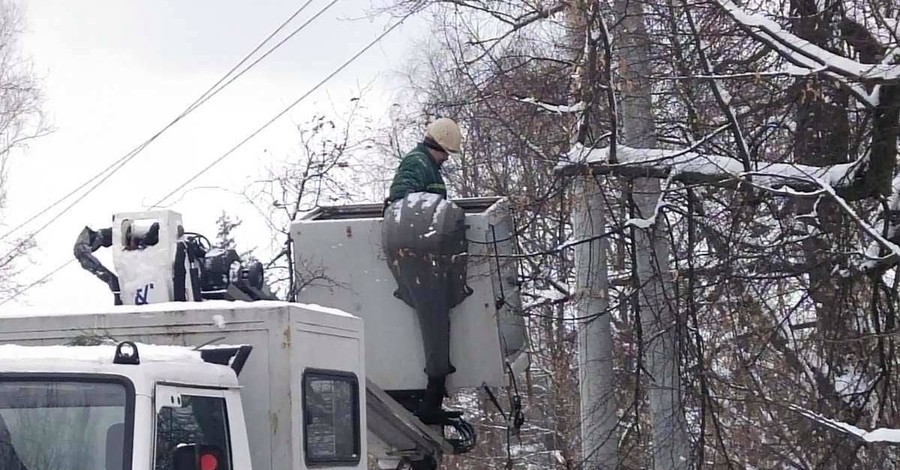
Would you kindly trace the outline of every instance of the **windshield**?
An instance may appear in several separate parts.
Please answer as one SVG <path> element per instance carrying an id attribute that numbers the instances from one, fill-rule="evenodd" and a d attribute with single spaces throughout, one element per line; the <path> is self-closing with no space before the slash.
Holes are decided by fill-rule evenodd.
<path id="1" fill-rule="evenodd" d="M 124 470 L 126 406 L 129 399 L 124 383 L 69 380 L 37 381 L 0 379 L 0 470 Z"/>

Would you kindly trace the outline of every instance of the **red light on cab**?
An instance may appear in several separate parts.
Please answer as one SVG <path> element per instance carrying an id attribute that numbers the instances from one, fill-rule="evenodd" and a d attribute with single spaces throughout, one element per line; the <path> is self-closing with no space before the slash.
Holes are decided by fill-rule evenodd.
<path id="1" fill-rule="evenodd" d="M 218 460 L 214 454 L 209 453 L 200 455 L 200 470 L 218 470 Z"/>

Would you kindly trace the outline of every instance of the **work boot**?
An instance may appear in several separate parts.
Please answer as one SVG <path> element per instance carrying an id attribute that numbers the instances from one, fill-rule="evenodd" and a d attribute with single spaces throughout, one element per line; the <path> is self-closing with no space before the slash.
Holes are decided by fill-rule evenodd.
<path id="1" fill-rule="evenodd" d="M 429 377 L 424 396 L 420 404 L 419 410 L 416 414 L 421 421 L 425 424 L 442 424 L 445 418 L 445 412 L 442 408 L 443 400 L 446 392 L 445 387 L 446 377 L 437 377 L 435 378 Z"/>

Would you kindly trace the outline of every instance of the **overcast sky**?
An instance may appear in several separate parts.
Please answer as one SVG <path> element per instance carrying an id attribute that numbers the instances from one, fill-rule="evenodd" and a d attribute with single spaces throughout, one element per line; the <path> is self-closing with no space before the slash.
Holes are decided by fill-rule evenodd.
<path id="1" fill-rule="evenodd" d="M 32 143 L 27 152 L 13 160 L 4 226 L 9 227 L 19 223 L 125 154 L 171 120 L 287 18 L 304 2 L 283 0 L 168 0 L 44 0 L 23 2 L 26 31 L 21 43 L 41 80 L 47 115 L 56 131 Z M 142 210 L 219 156 L 331 72 L 384 30 L 389 18 L 362 19 L 371 7 L 370 0 L 338 0 L 337 4 L 262 63 L 164 135 L 96 191 L 42 232 L 22 280 L 36 279 L 70 258 L 75 237 L 84 226 L 107 227 L 114 212 Z M 283 119 L 190 186 L 197 187 L 219 186 L 236 190 L 258 174 L 268 155 L 284 155 L 296 140 L 294 125 L 318 111 L 342 106 L 363 86 L 373 87 L 365 97 L 373 116 L 382 119 L 402 83 L 396 72 L 405 67 L 416 40 L 426 32 L 422 20 L 411 19 Z M 0 307 L 0 312 L 31 306 L 44 310 L 58 308 L 90 308 L 109 304 L 110 297 L 104 285 L 74 263 L 43 285 Z M 182 213 L 187 230 L 215 235 L 214 222 L 223 209 L 246 218 L 245 225 L 254 223 L 251 211 L 241 207 L 239 199 L 223 191 L 196 188 L 169 207 Z M 327 0 L 314 0 L 295 22 L 295 26 L 328 4 Z M 36 228 L 45 218 L 27 228 Z"/>

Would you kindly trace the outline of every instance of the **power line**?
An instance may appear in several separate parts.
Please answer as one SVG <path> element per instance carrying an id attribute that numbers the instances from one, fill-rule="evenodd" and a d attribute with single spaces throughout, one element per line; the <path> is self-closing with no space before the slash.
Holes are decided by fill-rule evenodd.
<path id="1" fill-rule="evenodd" d="M 181 119 L 217 94 L 223 89 L 245 73 L 278 48 L 326 11 L 332 7 L 338 0 L 333 0 L 312 17 L 302 24 L 288 36 L 271 48 L 259 58 L 207 96 L 200 98 L 177 118 L 147 141 L 140 145 L 133 152 L 111 166 L 116 167 L 97 181 L 92 186 L 53 217 L 33 231 L 8 252 L 5 256 L 11 256 L 19 249 L 76 205 L 84 199 L 116 173 L 165 131 Z M 101 172 L 81 186 L 81 188 L 104 173 Z M 309 0 L 300 8 L 304 8 L 313 0 Z M 225 79 L 227 75 L 218 82 L 219 84 Z M 268 37 L 270 38 L 275 35 L 277 31 Z"/>
<path id="2" fill-rule="evenodd" d="M 410 13 L 400 19 L 341 65 L 325 78 L 310 89 L 248 136 L 201 170 L 164 196 L 150 208 L 159 207 L 164 201 L 179 191 L 226 158 L 267 128 L 273 123 L 291 110 L 361 56 L 408 19 L 413 14 Z M 75 258 L 71 258 L 36 281 L 15 292 L 12 296 L 0 301 L 1 306 L 18 297 L 34 287 L 46 281 L 63 269 L 74 262 Z"/>
<path id="3" fill-rule="evenodd" d="M 18 249 L 92 192 L 117 172 L 165 132 L 217 94 L 248 71 L 333 6 L 338 0 L 334 0 L 297 28 L 289 35 L 233 77 L 230 76 L 249 60 L 311 4 L 313 0 L 306 0 L 297 10 L 215 83 L 176 117 L 148 139 L 91 177 L 69 192 L 26 220 L 0 236 L 0 242 L 28 224 L 32 222 L 86 187 L 100 177 L 100 181 L 92 186 L 72 203 L 46 223 L 31 233 L 11 251 L 11 253 Z"/>
<path id="4" fill-rule="evenodd" d="M 364 47 L 326 77 L 277 114 L 248 136 L 239 142 L 222 155 L 168 193 L 157 202 L 150 207 L 152 209 L 158 207 L 167 199 L 201 176 L 206 172 L 229 156 L 272 124 L 291 110 L 335 76 L 342 71 L 363 54 L 373 47 L 391 32 L 402 24 L 409 16 L 408 14 L 392 25 L 371 42 Z"/>
<path id="5" fill-rule="evenodd" d="M 73 207 L 79 203 L 122 168 L 162 134 L 186 116 L 209 100 L 276 50 L 332 7 L 339 0 L 333 0 L 249 65 L 229 79 L 230 76 L 303 11 L 314 0 L 309 0 L 305 3 L 230 70 L 172 121 L 149 139 L 66 195 L 53 203 L 37 214 L 0 237 L 1 241 L 15 231 L 39 217 L 98 178 L 103 176 L 87 190 L 62 210 L 15 245 L 4 257 L 12 256 L 22 247 Z M 18 296 L 23 292 L 42 282 L 72 262 L 70 260 L 36 282 L 27 286 L 24 290 L 15 294 L 9 300 Z M 7 301 L 2 301 L 1 306 Z"/>
<path id="6" fill-rule="evenodd" d="M 0 306 L 1 306 L 17 298 L 29 290 L 43 283 L 75 261 L 75 258 L 71 258 L 37 280 L 20 289 L 15 291 L 11 296 L 1 301 L 0 302 Z"/>

